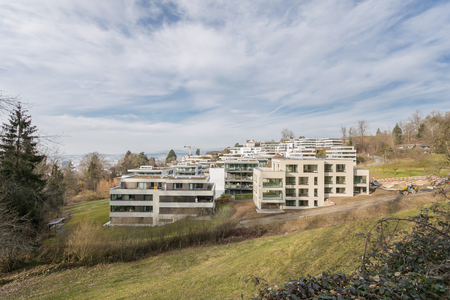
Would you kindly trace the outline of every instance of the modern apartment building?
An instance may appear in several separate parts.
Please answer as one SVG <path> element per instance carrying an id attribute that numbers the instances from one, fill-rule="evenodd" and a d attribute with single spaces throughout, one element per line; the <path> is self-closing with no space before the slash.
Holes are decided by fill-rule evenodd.
<path id="1" fill-rule="evenodd" d="M 155 173 L 160 172 L 165 172 L 165 174 L 142 174 L 146 168 L 131 170 L 135 174 L 122 176 L 120 186 L 110 189 L 110 225 L 117 226 L 122 226 L 126 225 L 135 226 L 154 226 L 167 224 L 189 216 L 202 216 L 214 213 L 215 207 L 215 185 L 210 183 L 208 176 L 196 175 L 176 175 L 172 168 L 172 175 L 167 175 L 168 171 L 164 169 L 160 170 L 155 170 Z M 151 173 L 147 168 L 146 173 Z"/>
<path id="2" fill-rule="evenodd" d="M 326 198 L 340 196 L 351 196 L 362 193 L 367 195 L 369 191 L 369 171 L 364 169 L 358 169 L 353 167 L 353 161 L 349 159 L 272 159 L 272 168 L 267 168 L 259 167 L 254 169 L 253 180 L 253 201 L 258 209 L 268 209 L 272 208 L 289 209 L 302 209 L 323 206 Z"/>
<path id="3" fill-rule="evenodd" d="M 329 159 L 349 159 L 353 160 L 353 165 L 356 166 L 356 151 L 353 146 L 334 146 L 329 149 L 326 150 L 326 157 Z"/>
<path id="4" fill-rule="evenodd" d="M 239 194 L 245 194 L 252 193 L 253 187 L 253 169 L 259 166 L 259 162 L 256 160 L 229 160 L 221 162 L 223 164 L 225 175 L 225 192 L 232 195 Z"/>

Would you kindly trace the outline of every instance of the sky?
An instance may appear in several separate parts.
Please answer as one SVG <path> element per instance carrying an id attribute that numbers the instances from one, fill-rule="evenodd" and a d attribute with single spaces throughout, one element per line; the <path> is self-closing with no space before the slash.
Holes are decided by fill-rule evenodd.
<path id="1" fill-rule="evenodd" d="M 194 0 L 164 1 L 65 0 L 18 1 L 0 0 L 0 89 L 3 95 L 17 96 L 28 105 L 34 125 L 47 134 L 61 134 L 61 150 L 67 154 L 80 154 L 96 151 L 107 154 L 143 151 L 147 153 L 169 149 L 181 149 L 186 145 L 207 149 L 223 148 L 252 139 L 259 141 L 280 140 L 282 128 L 288 128 L 298 136 L 317 137 L 340 137 L 340 126 L 352 127 L 359 120 L 367 120 L 372 133 L 394 127 L 396 122 L 405 121 L 417 110 L 427 114 L 434 110 L 450 111 L 450 1 L 335 0 L 307 1 L 258 1 L 230 0 L 198 1 Z"/>

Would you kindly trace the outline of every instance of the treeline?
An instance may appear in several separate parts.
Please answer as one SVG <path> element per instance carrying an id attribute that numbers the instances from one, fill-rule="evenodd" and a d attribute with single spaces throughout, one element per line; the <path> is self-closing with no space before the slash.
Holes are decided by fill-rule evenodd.
<path id="1" fill-rule="evenodd" d="M 450 150 L 448 146 L 450 127 L 450 112 L 445 112 L 433 111 L 425 117 L 421 111 L 416 111 L 404 122 L 399 122 L 391 127 L 389 126 L 383 131 L 377 128 L 375 135 L 370 135 L 370 124 L 365 120 L 358 120 L 356 124 L 349 128 L 342 126 L 341 131 L 342 138 L 347 144 L 355 147 L 359 153 L 366 153 L 378 155 L 382 155 L 386 152 L 390 153 L 400 148 L 405 149 L 415 148 L 407 146 L 399 147 L 399 145 L 419 145 L 424 144 L 432 146 L 435 153 L 448 154 Z"/>

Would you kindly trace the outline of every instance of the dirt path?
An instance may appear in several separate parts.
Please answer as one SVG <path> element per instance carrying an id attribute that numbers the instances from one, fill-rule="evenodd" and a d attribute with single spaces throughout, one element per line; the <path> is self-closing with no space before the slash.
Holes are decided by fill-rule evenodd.
<path id="1" fill-rule="evenodd" d="M 412 199 L 409 197 L 428 196 L 432 196 L 431 190 L 423 190 L 418 193 L 405 196 L 401 195 L 396 192 L 390 192 L 382 191 L 378 197 L 378 195 L 372 199 L 368 198 L 358 202 L 345 203 L 336 205 L 298 211 L 281 214 L 273 215 L 256 219 L 249 219 L 240 221 L 240 226 L 250 226 L 259 224 L 263 224 L 275 222 L 286 221 L 308 216 L 314 216 L 339 212 L 342 212 L 371 207 L 376 206 L 380 204 L 398 199 Z M 370 197 L 369 195 L 364 197 Z"/>

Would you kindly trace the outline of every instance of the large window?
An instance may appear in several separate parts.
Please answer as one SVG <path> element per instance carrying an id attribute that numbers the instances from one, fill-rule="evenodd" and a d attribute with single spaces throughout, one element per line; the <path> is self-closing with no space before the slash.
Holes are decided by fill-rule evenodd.
<path id="1" fill-rule="evenodd" d="M 182 183 L 173 183 L 173 187 L 174 191 L 176 189 L 182 189 Z"/>
<path id="2" fill-rule="evenodd" d="M 366 184 L 366 176 L 354 176 L 354 184 Z"/>
<path id="3" fill-rule="evenodd" d="M 336 194 L 345 194 L 345 188 L 336 188 Z"/>
<path id="4" fill-rule="evenodd" d="M 333 172 L 333 165 L 331 164 L 325 164 L 324 168 L 325 166 L 325 172 Z"/>
<path id="5" fill-rule="evenodd" d="M 306 173 L 317 173 L 318 171 L 318 165 L 304 165 L 303 168 L 303 172 Z"/>
<path id="6" fill-rule="evenodd" d="M 325 188 L 325 193 L 328 194 L 332 194 L 333 192 L 333 188 L 329 187 L 331 188 Z"/>
<path id="7" fill-rule="evenodd" d="M 336 167 L 336 172 L 345 172 L 345 164 L 337 164 Z"/>
<path id="8" fill-rule="evenodd" d="M 318 177 L 314 177 L 314 185 L 318 185 Z"/>
<path id="9" fill-rule="evenodd" d="M 302 196 L 308 196 L 309 194 L 309 189 L 299 189 L 299 194 L 300 198 Z"/>
<path id="10" fill-rule="evenodd" d="M 203 189 L 203 183 L 190 183 L 189 186 L 190 189 Z"/>
<path id="11" fill-rule="evenodd" d="M 307 200 L 300 200 L 299 202 L 299 206 L 309 206 L 309 204 Z"/>
<path id="12" fill-rule="evenodd" d="M 286 172 L 290 172 L 297 173 L 298 171 L 298 165 L 286 165 Z"/>
<path id="13" fill-rule="evenodd" d="M 294 177 L 286 177 L 286 185 L 295 185 L 296 183 L 296 178 Z"/>
<path id="14" fill-rule="evenodd" d="M 299 177 L 299 185 L 308 185 L 309 183 L 309 178 L 307 177 Z"/>
<path id="15" fill-rule="evenodd" d="M 339 184 L 344 184 L 346 183 L 345 176 L 337 176 L 336 179 L 336 183 Z"/>
<path id="16" fill-rule="evenodd" d="M 291 189 L 287 188 L 286 191 L 286 197 L 296 197 L 295 193 L 295 189 Z"/>
<path id="17" fill-rule="evenodd" d="M 146 189 L 146 183 L 144 182 L 138 182 L 137 185 L 137 189 Z"/>
<path id="18" fill-rule="evenodd" d="M 282 191 L 267 190 L 263 190 L 263 200 L 281 200 L 283 199 L 283 195 Z"/>
<path id="19" fill-rule="evenodd" d="M 278 178 L 263 178 L 263 187 L 282 187 L 283 185 L 282 179 Z"/>
<path id="20" fill-rule="evenodd" d="M 147 201 L 152 201 L 153 199 L 153 195 L 144 195 L 144 200 Z"/>
<path id="21" fill-rule="evenodd" d="M 333 176 L 325 176 L 325 184 L 332 184 L 333 182 Z"/>
<path id="22" fill-rule="evenodd" d="M 296 206 L 296 200 L 286 200 L 286 206 Z"/>
<path id="23" fill-rule="evenodd" d="M 110 211 L 113 212 L 153 212 L 153 206 L 110 206 Z"/>
<path id="24" fill-rule="evenodd" d="M 314 197 L 318 197 L 318 190 L 316 187 L 314 190 Z"/>

